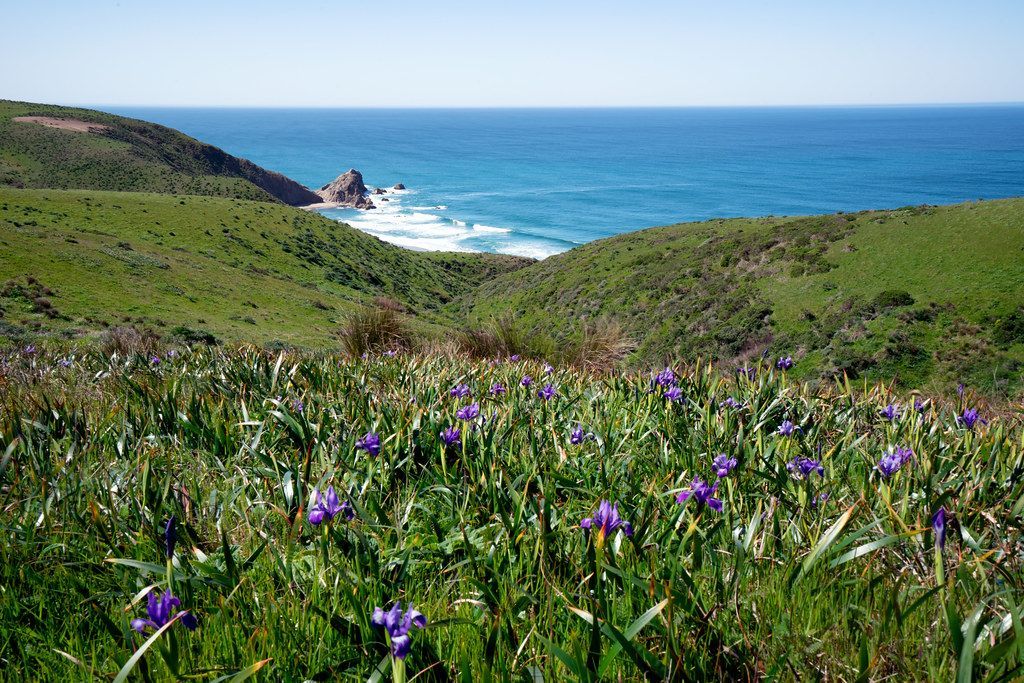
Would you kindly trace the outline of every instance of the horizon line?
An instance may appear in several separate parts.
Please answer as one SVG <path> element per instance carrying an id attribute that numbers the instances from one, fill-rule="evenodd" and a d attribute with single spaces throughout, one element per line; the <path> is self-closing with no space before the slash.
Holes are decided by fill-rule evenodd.
<path id="1" fill-rule="evenodd" d="M 607 105 L 598 104 L 584 105 L 356 105 L 310 104 L 279 105 L 271 104 L 177 104 L 155 103 L 67 103 L 56 105 L 84 108 L 101 109 L 106 107 L 185 109 L 262 109 L 285 110 L 433 110 L 438 111 L 453 110 L 637 110 L 706 109 L 817 109 L 840 108 L 928 108 L 1006 106 L 1024 106 L 1024 100 L 984 101 L 863 103 L 809 103 L 787 104 L 709 104 Z M 37 102 L 33 104 L 53 104 Z"/>

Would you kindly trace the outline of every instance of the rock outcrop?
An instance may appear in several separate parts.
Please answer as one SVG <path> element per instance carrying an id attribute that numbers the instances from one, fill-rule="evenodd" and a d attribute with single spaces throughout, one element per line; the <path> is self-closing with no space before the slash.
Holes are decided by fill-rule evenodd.
<path id="1" fill-rule="evenodd" d="M 382 188 L 378 187 L 373 190 L 372 194 L 377 195 L 382 195 L 386 194 L 386 190 Z"/>
<path id="2" fill-rule="evenodd" d="M 349 171 L 339 176 L 332 182 L 324 186 L 316 192 L 323 202 L 330 203 L 362 209 L 372 209 L 376 207 L 368 196 L 368 192 L 360 172 L 351 168 Z"/>
<path id="3" fill-rule="evenodd" d="M 405 190 L 406 186 L 405 185 L 401 183 L 397 183 L 393 188 L 395 190 Z"/>

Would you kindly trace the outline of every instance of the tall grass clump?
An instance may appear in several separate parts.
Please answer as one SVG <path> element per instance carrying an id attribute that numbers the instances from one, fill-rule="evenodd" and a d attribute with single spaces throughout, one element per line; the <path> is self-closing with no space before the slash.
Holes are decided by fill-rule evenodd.
<path id="1" fill-rule="evenodd" d="M 548 335 L 536 330 L 528 330 L 518 319 L 511 315 L 505 315 L 491 319 L 485 326 L 463 330 L 455 336 L 456 343 L 462 352 L 476 359 L 489 359 L 513 357 L 540 359 L 555 355 L 556 345 Z"/>
<path id="2" fill-rule="evenodd" d="M 414 336 L 401 314 L 393 307 L 374 306 L 376 307 L 361 307 L 348 315 L 340 331 L 340 337 L 343 348 L 348 355 L 357 357 L 370 353 L 378 353 L 384 351 L 393 351 L 408 350 L 413 347 Z"/>
<path id="3" fill-rule="evenodd" d="M 631 374 L 596 373 L 508 355 L 477 362 L 465 355 L 393 353 L 392 336 L 366 333 L 347 356 L 198 346 L 153 354 L 19 347 L 0 356 L 0 678 L 15 680 L 453 680 L 466 681 L 871 680 L 1010 681 L 1024 677 L 1024 430 L 1018 413 L 1001 414 L 979 402 L 969 387 L 946 397 L 895 393 L 885 386 L 808 385 L 791 378 L 801 368 L 788 357 L 723 373 L 706 364 L 662 367 Z"/>

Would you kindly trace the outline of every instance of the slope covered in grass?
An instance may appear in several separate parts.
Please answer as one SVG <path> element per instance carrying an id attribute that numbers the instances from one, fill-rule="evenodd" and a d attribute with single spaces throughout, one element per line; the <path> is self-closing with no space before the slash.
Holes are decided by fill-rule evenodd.
<path id="1" fill-rule="evenodd" d="M 282 202 L 293 206 L 320 202 L 317 196 L 294 181 L 164 126 L 92 110 L 0 100 L 0 187 L 85 189 L 206 195 Z"/>
<path id="2" fill-rule="evenodd" d="M 995 392 L 1017 392 L 1020 387 L 1020 362 L 1024 357 L 1024 200 L 1010 200 L 808 217 L 720 220 L 645 230 L 591 243 L 489 282 L 461 302 L 461 311 L 476 322 L 510 312 L 542 330 L 568 329 L 584 320 L 603 317 L 618 320 L 639 344 L 634 359 L 650 363 L 659 357 L 700 355 L 738 362 L 761 353 L 798 355 L 805 374 L 846 372 L 918 386 L 933 382 L 968 382 Z"/>
<path id="3" fill-rule="evenodd" d="M 391 298 L 428 322 L 438 320 L 437 311 L 446 302 L 482 282 L 528 262 L 522 258 L 480 254 L 417 253 L 405 250 L 316 214 L 276 204 L 222 198 L 110 192 L 0 189 L 0 320 L 8 337 L 34 325 L 47 329 L 94 328 L 131 322 L 168 330 L 178 325 L 210 331 L 220 338 L 319 345 L 328 342 L 336 332 L 339 315 L 380 295 Z"/>
<path id="4" fill-rule="evenodd" d="M 146 640 L 129 625 L 147 614 L 145 590 L 172 591 L 199 624 L 195 631 L 175 623 L 133 668 L 139 680 L 213 680 L 264 662 L 259 681 L 392 680 L 385 634 L 371 622 L 374 607 L 412 606 L 426 616 L 427 629 L 411 629 L 405 679 L 418 681 L 1021 680 L 1023 561 L 1021 540 L 1024 487 L 1021 425 L 983 412 L 970 426 L 954 416 L 974 404 L 970 393 L 914 408 L 912 395 L 807 386 L 763 367 L 752 379 L 680 367 L 653 392 L 649 373 L 600 378 L 559 368 L 547 376 L 539 362 L 475 363 L 442 355 L 359 358 L 182 349 L 155 365 L 147 356 L 19 354 L 0 365 L 0 643 L 5 679 L 110 680 Z M 597 513 L 601 500 L 612 501 L 626 526 L 581 522 Z M 338 495 L 332 518 L 310 516 L 328 486 Z M 552 383 L 550 400 L 520 383 L 524 374 Z M 179 525 L 169 564 L 164 531 L 171 516 Z M 881 415 L 888 403 L 899 404 L 893 420 Z M 458 427 L 446 446 L 441 434 Z M 779 435 L 787 420 L 799 427 Z"/>

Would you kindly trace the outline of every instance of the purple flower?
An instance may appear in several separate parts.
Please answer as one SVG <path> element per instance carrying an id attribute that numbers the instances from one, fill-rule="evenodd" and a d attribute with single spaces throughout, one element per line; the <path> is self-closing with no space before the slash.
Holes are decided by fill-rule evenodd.
<path id="1" fill-rule="evenodd" d="M 293 412 L 302 413 L 304 410 L 304 402 L 300 399 L 296 398 L 291 400 L 291 405 Z"/>
<path id="2" fill-rule="evenodd" d="M 756 375 L 756 369 L 748 366 L 744 366 L 736 369 L 738 375 L 746 377 L 748 379 L 753 379 Z"/>
<path id="3" fill-rule="evenodd" d="M 932 526 L 935 536 L 935 543 L 940 551 L 944 549 L 946 538 L 946 522 L 947 514 L 944 506 L 941 506 L 932 517 Z"/>
<path id="4" fill-rule="evenodd" d="M 176 525 L 176 518 L 172 515 L 165 524 L 164 534 L 166 558 L 172 560 L 177 540 Z"/>
<path id="5" fill-rule="evenodd" d="M 725 407 L 733 409 L 741 409 L 746 405 L 743 403 L 738 401 L 732 397 L 728 397 L 720 403 L 720 407 Z"/>
<path id="6" fill-rule="evenodd" d="M 658 373 L 655 377 L 656 384 L 661 387 L 667 387 L 675 385 L 677 381 L 676 375 L 670 368 L 666 367 L 665 369 Z"/>
<path id="7" fill-rule="evenodd" d="M 500 383 L 496 383 L 491 386 L 490 391 L 491 396 L 500 396 L 506 394 L 506 388 Z"/>
<path id="8" fill-rule="evenodd" d="M 572 430 L 570 437 L 570 443 L 573 445 L 579 445 L 583 443 L 586 439 L 588 435 L 583 430 L 582 426 L 578 425 Z"/>
<path id="9" fill-rule="evenodd" d="M 537 392 L 537 396 L 542 399 L 546 401 L 551 400 L 555 396 L 556 390 L 552 384 L 548 383 L 542 388 Z"/>
<path id="10" fill-rule="evenodd" d="M 533 378 L 527 375 L 522 378 L 519 384 L 524 387 L 530 387 L 533 382 Z"/>
<path id="11" fill-rule="evenodd" d="M 734 457 L 730 458 L 727 454 L 723 453 L 718 455 L 713 459 L 712 466 L 715 471 L 717 477 L 722 478 L 727 476 L 738 464 L 738 460 Z"/>
<path id="12" fill-rule="evenodd" d="M 463 383 L 464 384 L 459 384 L 452 388 L 449 393 L 451 397 L 460 398 L 467 398 L 470 394 L 470 389 L 468 385 Z"/>
<path id="13" fill-rule="evenodd" d="M 509 357 L 509 361 L 512 362 L 517 362 L 521 359 L 519 354 L 514 354 Z"/>
<path id="14" fill-rule="evenodd" d="M 446 447 L 451 447 L 460 442 L 461 438 L 461 430 L 456 427 L 449 427 L 441 432 L 440 436 L 442 441 Z"/>
<path id="15" fill-rule="evenodd" d="M 793 422 L 789 420 L 784 420 L 777 430 L 777 434 L 783 436 L 791 436 L 799 429 Z"/>
<path id="16" fill-rule="evenodd" d="M 24 355 L 34 355 L 36 352 L 36 346 L 31 344 L 24 347 L 23 352 Z"/>
<path id="17" fill-rule="evenodd" d="M 796 457 L 787 464 L 787 470 L 795 476 L 806 478 L 815 473 L 822 477 L 824 473 L 823 466 L 819 460 L 803 457 Z"/>
<path id="18" fill-rule="evenodd" d="M 776 364 L 776 368 L 780 370 L 785 371 L 789 370 L 793 367 L 794 363 L 793 359 L 789 356 L 778 358 Z"/>
<path id="19" fill-rule="evenodd" d="M 356 440 L 354 449 L 366 451 L 370 456 L 378 456 L 381 450 L 381 441 L 379 435 L 372 432 L 368 432 L 361 438 Z"/>
<path id="20" fill-rule="evenodd" d="M 907 462 L 913 457 L 912 449 L 899 447 L 884 454 L 876 466 L 876 469 L 887 479 L 897 472 Z"/>
<path id="21" fill-rule="evenodd" d="M 171 359 L 175 358 L 177 354 L 176 350 L 172 349 L 168 351 L 165 355 L 167 359 Z"/>
<path id="22" fill-rule="evenodd" d="M 914 407 L 915 411 L 919 413 L 923 413 L 925 409 L 925 403 L 919 398 L 915 398 Z"/>
<path id="23" fill-rule="evenodd" d="M 962 398 L 964 396 L 965 392 L 965 386 L 963 383 L 959 383 L 957 388 L 957 392 L 958 396 Z"/>
<path id="24" fill-rule="evenodd" d="M 584 529 L 596 529 L 596 543 L 598 547 L 602 547 L 606 539 L 617 530 L 621 528 L 624 534 L 631 537 L 634 533 L 630 524 L 621 518 L 617 507 L 617 503 L 613 504 L 606 500 L 601 500 L 597 511 L 592 517 L 584 518 L 579 525 Z"/>
<path id="25" fill-rule="evenodd" d="M 664 392 L 663 397 L 669 401 L 674 402 L 680 402 L 683 398 L 683 391 L 680 387 L 676 386 L 671 386 L 668 390 Z"/>
<path id="26" fill-rule="evenodd" d="M 692 497 L 695 500 L 701 505 L 705 505 L 718 512 L 721 512 L 723 508 L 723 502 L 714 496 L 718 486 L 717 480 L 713 485 L 710 485 L 699 478 L 694 478 L 688 490 L 681 491 L 676 498 L 676 502 L 681 504 Z"/>
<path id="27" fill-rule="evenodd" d="M 160 364 L 161 363 L 161 359 L 157 356 L 153 355 L 150 359 L 150 363 L 151 365 L 156 366 Z"/>
<path id="28" fill-rule="evenodd" d="M 973 429 L 976 423 L 987 424 L 987 421 L 981 418 L 978 410 L 974 408 L 965 408 L 961 415 L 956 416 L 956 423 L 968 429 Z"/>
<path id="29" fill-rule="evenodd" d="M 147 630 L 157 630 L 171 621 L 181 604 L 179 599 L 173 595 L 169 590 L 159 594 L 155 590 L 148 593 L 147 618 L 137 618 L 132 620 L 131 627 L 140 634 L 145 634 Z M 195 630 L 198 625 L 198 621 L 191 613 L 183 612 L 180 621 L 188 630 Z"/>
<path id="30" fill-rule="evenodd" d="M 411 645 L 411 639 L 409 632 L 413 626 L 417 628 L 424 628 L 427 623 L 426 617 L 410 605 L 404 615 L 401 609 L 401 603 L 396 601 L 389 611 L 385 612 L 380 606 L 375 608 L 371 617 L 371 622 L 374 626 L 385 629 L 389 637 L 392 655 L 398 659 L 403 659 L 408 655 Z"/>
<path id="31" fill-rule="evenodd" d="M 308 522 L 315 526 L 325 521 L 329 521 L 339 514 L 346 520 L 350 520 L 354 518 L 355 513 L 348 501 L 340 502 L 333 486 L 329 486 L 325 495 L 321 496 L 315 488 L 311 496 L 311 505 L 308 515 Z"/>
<path id="32" fill-rule="evenodd" d="M 480 412 L 479 403 L 472 403 L 457 410 L 456 415 L 458 419 L 466 421 L 474 419 L 479 416 Z"/>
<path id="33" fill-rule="evenodd" d="M 551 375 L 554 371 L 554 367 L 547 363 L 545 363 L 543 367 L 543 372 L 547 375 Z"/>
<path id="34" fill-rule="evenodd" d="M 73 361 L 69 358 L 65 358 L 58 361 L 58 365 L 63 368 L 69 368 L 73 365 Z"/>
<path id="35" fill-rule="evenodd" d="M 894 421 L 898 419 L 900 415 L 900 412 L 898 408 L 895 404 L 887 404 L 880 412 L 881 417 L 889 421 Z"/>
<path id="36" fill-rule="evenodd" d="M 392 358 L 396 356 L 397 355 L 397 351 L 392 349 L 388 349 L 390 350 L 385 351 L 385 356 Z"/>

